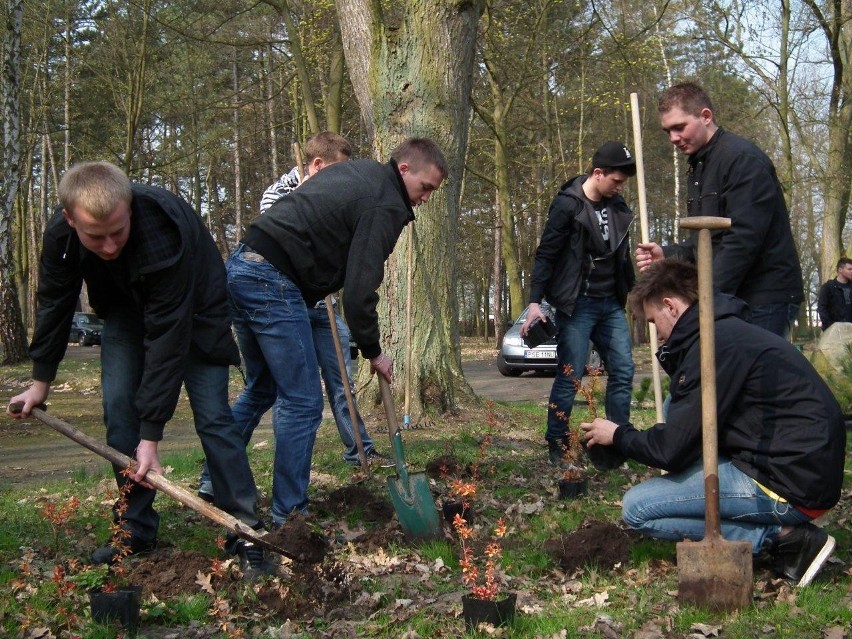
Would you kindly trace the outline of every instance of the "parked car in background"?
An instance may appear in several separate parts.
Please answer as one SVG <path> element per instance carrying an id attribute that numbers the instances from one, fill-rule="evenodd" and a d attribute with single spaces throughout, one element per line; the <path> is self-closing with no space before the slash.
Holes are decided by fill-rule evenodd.
<path id="1" fill-rule="evenodd" d="M 69 335 L 69 342 L 74 342 L 82 346 L 101 345 L 101 334 L 104 326 L 102 320 L 96 315 L 92 313 L 88 313 L 76 312 L 73 317 L 71 328 Z"/>
<path id="2" fill-rule="evenodd" d="M 518 376 L 527 371 L 535 371 L 551 373 L 555 373 L 557 368 L 557 355 L 556 351 L 557 337 L 555 336 L 534 348 L 529 348 L 521 337 L 520 330 L 527 316 L 527 309 L 517 318 L 504 335 L 500 352 L 497 357 L 497 368 L 502 375 L 513 377 Z M 587 368 L 602 368 L 602 361 L 600 356 L 590 342 L 590 353 L 586 364 Z M 541 305 L 543 313 L 548 317 L 548 321 L 554 321 L 552 308 L 544 301 Z"/>

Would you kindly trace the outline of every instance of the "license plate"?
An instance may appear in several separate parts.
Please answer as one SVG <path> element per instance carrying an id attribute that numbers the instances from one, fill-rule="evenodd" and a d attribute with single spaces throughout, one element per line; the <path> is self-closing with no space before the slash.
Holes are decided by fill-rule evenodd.
<path id="1" fill-rule="evenodd" d="M 525 358 L 530 359 L 553 359 L 553 353 L 549 351 L 537 350 L 525 350 Z"/>

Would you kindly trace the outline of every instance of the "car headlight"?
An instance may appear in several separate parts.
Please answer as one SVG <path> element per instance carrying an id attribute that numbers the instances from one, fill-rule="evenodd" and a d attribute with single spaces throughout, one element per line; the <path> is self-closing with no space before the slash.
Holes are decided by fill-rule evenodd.
<path id="1" fill-rule="evenodd" d="M 523 339 L 520 337 L 513 336 L 509 336 L 504 339 L 504 344 L 511 346 L 523 346 L 524 344 Z"/>

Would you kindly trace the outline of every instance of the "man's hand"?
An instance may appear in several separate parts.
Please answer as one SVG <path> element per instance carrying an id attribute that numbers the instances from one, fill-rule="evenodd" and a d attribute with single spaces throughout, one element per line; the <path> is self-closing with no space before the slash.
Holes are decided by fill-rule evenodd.
<path id="1" fill-rule="evenodd" d="M 548 321 L 547 317 L 542 312 L 539 303 L 530 303 L 528 307 L 526 319 L 520 330 L 521 337 L 526 337 L 530 326 L 536 319 L 540 319 L 544 322 Z"/>
<path id="2" fill-rule="evenodd" d="M 28 389 L 22 393 L 12 398 L 7 406 L 7 414 L 12 417 L 18 419 L 29 417 L 32 409 L 43 403 L 47 398 L 50 387 L 49 383 L 40 381 L 34 381 Z M 12 412 L 11 405 L 18 404 L 22 406 L 20 412 Z"/>
<path id="3" fill-rule="evenodd" d="M 371 373 L 377 373 L 383 376 L 390 385 L 393 381 L 393 361 L 384 354 L 381 354 L 374 358 L 370 359 L 371 369 Z"/>
<path id="4" fill-rule="evenodd" d="M 654 262 L 664 259 L 664 254 L 662 248 L 657 244 L 652 242 L 650 243 L 642 243 L 638 244 L 635 253 L 637 267 L 640 271 L 643 271 Z"/>
<path id="5" fill-rule="evenodd" d="M 584 440 L 587 448 L 596 445 L 612 445 L 614 440 L 614 434 L 619 425 L 611 421 L 601 418 L 596 418 L 590 423 L 581 423 L 580 428 L 586 433 Z"/>
<path id="6" fill-rule="evenodd" d="M 132 477 L 133 480 L 149 488 L 154 488 L 143 480 L 149 470 L 162 474 L 163 470 L 158 455 L 158 442 L 149 440 L 141 440 L 135 452 L 135 458 L 137 461 L 137 472 Z"/>

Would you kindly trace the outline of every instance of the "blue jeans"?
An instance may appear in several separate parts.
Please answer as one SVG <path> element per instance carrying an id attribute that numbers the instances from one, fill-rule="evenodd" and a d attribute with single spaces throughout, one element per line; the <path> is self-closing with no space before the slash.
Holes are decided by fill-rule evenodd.
<path id="1" fill-rule="evenodd" d="M 345 383 L 341 375 L 331 326 L 326 305 L 322 303 L 308 310 L 315 350 L 326 392 L 341 440 L 346 448 L 343 457 L 346 462 L 359 463 L 359 458 L 345 392 Z M 347 372 L 351 369 L 351 356 L 349 348 L 350 333 L 345 323 L 335 312 L 335 319 Z M 365 453 L 370 453 L 375 445 L 367 433 L 364 423 L 355 403 L 354 389 L 350 381 L 350 386 L 357 422 Z"/>
<path id="2" fill-rule="evenodd" d="M 549 400 L 546 439 L 565 438 L 576 392 L 575 382 L 582 380 L 589 351 L 589 340 L 593 342 L 603 359 L 607 373 L 605 408 L 606 417 L 619 425 L 629 422 L 634 370 L 632 357 L 630 336 L 624 309 L 614 297 L 596 298 L 581 296 L 576 299 L 574 311 L 570 317 L 561 311 L 556 313 L 558 367 Z M 570 366 L 571 373 L 566 373 L 566 365 Z"/>
<path id="3" fill-rule="evenodd" d="M 316 308 L 308 309 L 308 314 L 311 324 L 315 351 L 328 398 L 341 440 L 346 448 L 343 457 L 344 461 L 352 463 L 360 462 L 352 428 L 352 424 L 346 400 L 344 383 L 340 371 L 327 311 L 324 303 L 319 303 Z M 262 416 L 268 408 L 274 405 L 277 399 L 270 394 L 267 398 L 268 406 L 262 411 L 254 411 L 243 424 L 243 436 L 247 446 L 252 436 Z M 347 372 L 351 369 L 351 355 L 349 349 L 349 329 L 339 316 L 335 314 L 336 322 Z M 358 425 L 365 453 L 369 454 L 375 445 L 367 433 L 354 396 L 354 389 L 350 382 Z M 200 478 L 200 492 L 213 494 L 206 463 Z"/>
<path id="4" fill-rule="evenodd" d="M 644 481 L 627 491 L 623 500 L 622 514 L 624 522 L 633 529 L 652 537 L 674 541 L 703 539 L 705 535 L 705 488 L 702 462 L 700 461 L 682 472 L 667 474 Z M 789 504 L 770 497 L 747 475 L 736 468 L 730 460 L 720 457 L 718 470 L 721 530 L 724 538 L 733 541 L 749 541 L 755 554 L 759 554 L 767 539 L 777 536 L 782 526 L 795 526 L 808 521 L 809 517 Z"/>
<path id="5" fill-rule="evenodd" d="M 185 362 L 184 383 L 193 413 L 195 428 L 210 466 L 217 506 L 254 528 L 260 524 L 256 509 L 256 488 L 240 433 L 233 420 L 228 402 L 228 366 L 211 364 L 191 350 Z M 140 418 L 135 403 L 135 396 L 141 382 L 145 360 L 144 330 L 141 313 L 133 309 L 119 308 L 111 311 L 104 319 L 101 348 L 103 406 L 108 445 L 131 457 L 139 443 Z M 128 495 L 126 511 L 121 517 L 133 537 L 141 541 L 153 541 L 157 535 L 159 517 L 153 506 L 156 491 L 134 483 Z M 130 480 L 120 474 L 121 468 L 113 466 L 119 487 Z"/>
<path id="6" fill-rule="evenodd" d="M 232 407 L 233 414 L 246 442 L 262 416 L 273 405 L 273 427 L 275 446 L 272 491 L 272 519 L 275 524 L 283 523 L 290 512 L 307 510 L 311 460 L 317 431 L 322 419 L 323 400 L 318 366 L 307 308 L 300 290 L 289 278 L 244 245 L 238 245 L 227 261 L 226 265 L 234 325 L 246 370 L 246 386 Z"/>
<path id="7" fill-rule="evenodd" d="M 793 324 L 798 316 L 799 305 L 786 303 L 774 303 L 776 304 L 756 305 L 750 307 L 751 313 L 751 323 L 782 337 L 788 339 L 791 333 Z"/>

